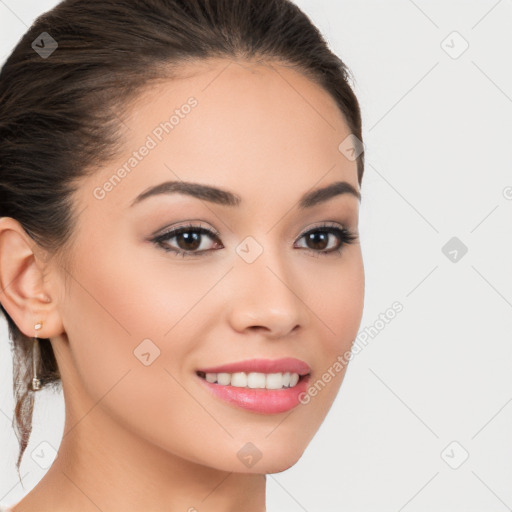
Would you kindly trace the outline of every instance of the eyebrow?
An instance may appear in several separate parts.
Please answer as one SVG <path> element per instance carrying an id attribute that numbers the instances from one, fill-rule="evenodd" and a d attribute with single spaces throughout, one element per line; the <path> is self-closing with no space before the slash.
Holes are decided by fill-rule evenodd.
<path id="1" fill-rule="evenodd" d="M 183 194 L 187 195 L 221 205 L 235 207 L 240 205 L 242 201 L 241 197 L 229 191 L 211 186 L 197 183 L 178 181 L 167 181 L 147 189 L 136 197 L 132 202 L 130 206 L 131 207 L 150 197 L 163 194 Z M 298 206 L 300 210 L 308 209 L 325 202 L 332 198 L 340 195 L 347 194 L 354 196 L 360 201 L 361 197 L 359 191 L 346 181 L 337 181 L 325 187 L 312 190 L 304 194 L 299 200 Z"/>

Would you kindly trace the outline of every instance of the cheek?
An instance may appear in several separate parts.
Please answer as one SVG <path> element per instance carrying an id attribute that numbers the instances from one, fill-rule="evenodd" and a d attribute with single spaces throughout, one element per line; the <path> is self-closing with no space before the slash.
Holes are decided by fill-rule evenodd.
<path id="1" fill-rule="evenodd" d="M 310 311 L 311 325 L 309 329 L 319 344 L 315 349 L 310 346 L 315 364 L 306 393 L 299 408 L 306 416 L 303 424 L 307 426 L 304 432 L 311 439 L 330 408 L 342 384 L 350 359 L 350 350 L 359 330 L 364 304 L 364 269 L 360 249 L 356 247 L 337 268 L 317 265 L 317 272 L 307 272 L 302 275 L 308 276 L 301 281 L 302 295 Z"/>
<path id="2" fill-rule="evenodd" d="M 80 270 L 73 295 L 73 307 L 69 308 L 67 315 L 76 316 L 78 311 L 82 317 L 87 310 L 88 325 L 97 333 L 101 333 L 103 338 L 110 337 L 117 339 L 123 338 L 131 348 L 148 337 L 157 343 L 168 344 L 175 333 L 183 329 L 183 325 L 187 325 L 187 317 L 197 317 L 198 313 L 205 305 L 199 303 L 218 278 L 210 269 L 200 270 L 183 266 L 170 255 L 166 256 L 163 250 L 149 246 L 143 250 L 127 244 L 102 247 L 99 242 L 91 250 L 95 256 L 94 265 L 82 260 L 79 266 Z"/>
<path id="3" fill-rule="evenodd" d="M 305 302 L 310 310 L 312 322 L 316 324 L 323 343 L 319 356 L 325 364 L 348 349 L 357 335 L 363 313 L 364 299 L 364 271 L 360 249 L 356 245 L 351 253 L 346 252 L 344 261 L 331 266 L 322 266 L 318 264 L 315 272 L 305 273 L 307 277 L 302 284 L 303 290 L 302 295 L 306 298 Z"/>
<path id="4" fill-rule="evenodd" d="M 330 294 L 332 298 L 331 304 L 336 304 L 336 307 L 331 306 L 327 306 L 332 322 L 332 330 L 337 334 L 336 338 L 338 338 L 337 349 L 344 351 L 348 349 L 357 335 L 363 313 L 364 299 L 364 279 L 362 271 L 360 272 L 354 272 L 346 275 L 337 286 L 332 286 L 330 290 Z"/>
<path id="5" fill-rule="evenodd" d="M 94 254 L 94 263 L 88 262 L 83 257 L 78 263 L 63 308 L 64 327 L 70 341 L 70 350 L 74 365 L 82 384 L 93 398 L 98 398 L 128 372 L 129 378 L 138 371 L 145 369 L 144 379 L 156 372 L 154 364 L 145 367 L 144 362 L 157 361 L 164 353 L 165 343 L 169 344 L 170 334 L 166 339 L 163 335 L 173 324 L 168 303 L 176 302 L 169 287 L 164 297 L 164 286 L 160 280 L 159 288 L 154 288 L 146 267 L 138 265 L 126 254 L 122 257 L 117 253 L 93 247 L 90 252 Z"/>
<path id="6" fill-rule="evenodd" d="M 131 432 L 183 457 L 200 459 L 200 454 L 190 453 L 190 440 L 205 438 L 205 425 L 212 429 L 204 410 L 182 386 L 187 386 L 185 371 L 179 363 L 186 360 L 191 349 L 180 322 L 165 338 L 164 334 L 183 317 L 182 309 L 190 309 L 189 299 L 193 305 L 198 299 L 187 296 L 186 304 L 172 308 L 174 297 L 184 300 L 181 290 L 174 292 L 160 280 L 154 289 L 147 289 L 147 277 L 140 271 L 135 275 L 125 272 L 122 265 L 109 265 L 106 257 L 101 266 L 89 267 L 80 272 L 80 285 L 74 282 L 70 289 L 64 312 L 65 326 L 71 345 L 72 368 L 66 376 L 92 418 L 103 413 L 102 421 L 106 418 L 113 418 Z M 126 258 L 123 265 L 131 266 Z"/>

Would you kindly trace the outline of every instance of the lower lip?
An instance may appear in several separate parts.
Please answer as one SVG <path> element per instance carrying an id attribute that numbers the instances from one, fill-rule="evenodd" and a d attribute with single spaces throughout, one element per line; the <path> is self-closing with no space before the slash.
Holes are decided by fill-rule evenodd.
<path id="1" fill-rule="evenodd" d="M 213 394 L 226 402 L 241 408 L 255 412 L 266 414 L 275 414 L 288 411 L 299 405 L 301 393 L 306 392 L 310 375 L 301 378 L 297 384 L 293 387 L 274 390 L 245 388 L 211 383 L 198 376 L 201 381 L 208 389 Z"/>

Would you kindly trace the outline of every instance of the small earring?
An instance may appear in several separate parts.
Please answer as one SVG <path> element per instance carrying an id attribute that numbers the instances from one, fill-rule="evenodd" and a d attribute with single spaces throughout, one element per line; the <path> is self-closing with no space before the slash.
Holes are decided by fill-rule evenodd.
<path id="1" fill-rule="evenodd" d="M 33 391 L 37 391 L 41 389 L 41 381 L 37 375 L 37 367 L 39 366 L 40 358 L 40 351 L 39 340 L 35 334 L 34 337 L 32 351 L 33 368 L 32 389 Z M 43 322 L 41 321 L 34 326 L 35 331 L 36 331 L 42 328 Z"/>

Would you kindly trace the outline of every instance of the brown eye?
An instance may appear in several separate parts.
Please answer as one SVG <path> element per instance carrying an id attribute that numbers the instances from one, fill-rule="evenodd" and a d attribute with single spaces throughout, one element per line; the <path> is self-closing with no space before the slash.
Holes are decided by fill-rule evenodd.
<path id="1" fill-rule="evenodd" d="M 354 242 L 359 237 L 345 228 L 341 228 L 337 226 L 328 225 L 326 226 L 320 226 L 309 231 L 301 236 L 306 242 L 307 249 L 320 255 L 328 255 L 332 253 L 339 254 L 344 246 Z M 338 240 L 334 245 L 329 248 L 328 250 L 330 239 Z"/>
<path id="2" fill-rule="evenodd" d="M 158 236 L 153 241 L 165 250 L 171 252 L 184 256 L 189 254 L 194 255 L 209 251 L 208 244 L 203 243 L 206 235 L 213 240 L 218 240 L 217 234 L 203 227 L 190 225 L 178 228 Z M 174 245 L 168 242 L 175 238 Z M 202 249 L 198 250 L 202 245 L 207 246 Z"/>
<path id="3" fill-rule="evenodd" d="M 203 234 L 199 233 L 196 231 L 186 231 L 175 235 L 173 238 L 176 238 L 176 241 L 179 248 L 188 251 L 195 251 L 200 247 Z"/>
<path id="4" fill-rule="evenodd" d="M 324 231 L 317 231 L 309 233 L 305 236 L 306 243 L 310 249 L 317 250 L 322 250 L 320 251 L 326 250 L 329 243 L 329 239 L 332 234 Z"/>

